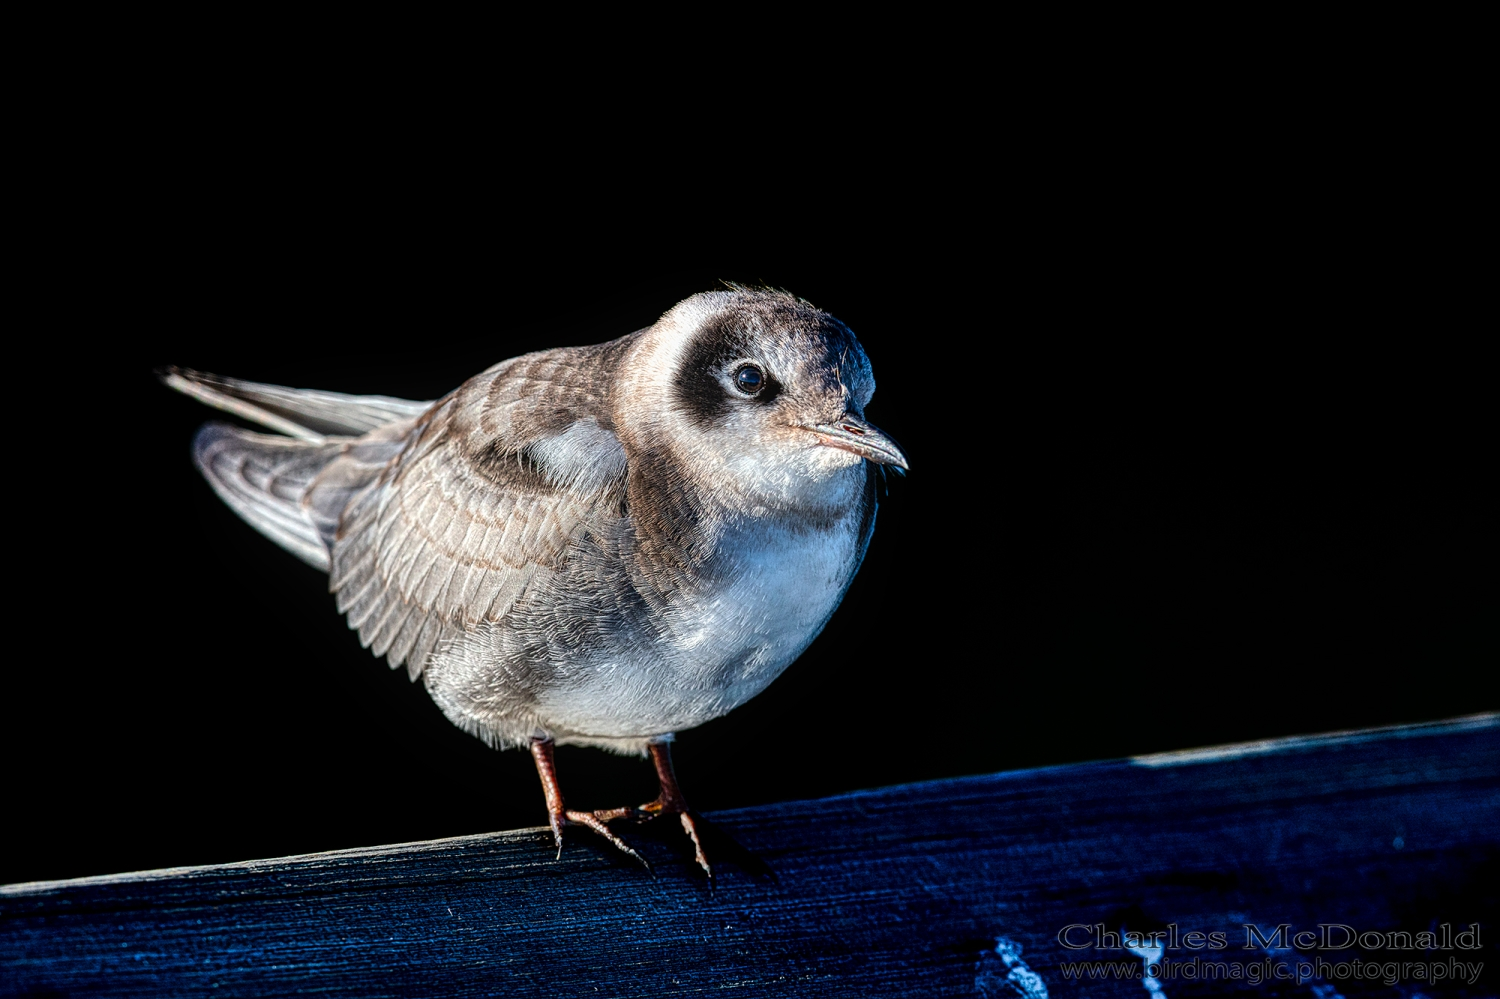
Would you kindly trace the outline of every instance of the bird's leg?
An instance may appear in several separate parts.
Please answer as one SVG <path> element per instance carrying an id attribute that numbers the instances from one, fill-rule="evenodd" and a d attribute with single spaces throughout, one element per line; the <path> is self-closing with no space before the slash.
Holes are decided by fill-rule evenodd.
<path id="1" fill-rule="evenodd" d="M 650 871 L 650 866 L 644 858 L 610 831 L 603 820 L 591 812 L 570 811 L 566 809 L 556 773 L 553 741 L 549 739 L 532 739 L 530 746 L 544 792 L 550 825 L 557 847 L 557 857 L 561 856 L 563 839 L 562 828 L 568 824 L 582 825 L 597 833 L 619 850 L 638 861 Z"/>
<path id="2" fill-rule="evenodd" d="M 593 812 L 595 817 L 605 822 L 628 817 L 643 819 L 654 818 L 661 815 L 676 815 L 694 845 L 695 859 L 708 876 L 712 878 L 712 871 L 703 848 L 696 821 L 677 783 L 668 742 L 652 742 L 647 747 L 656 769 L 659 783 L 659 794 L 655 800 L 636 808 L 618 808 Z"/>
<path id="3" fill-rule="evenodd" d="M 670 750 L 671 742 L 652 742 L 648 747 L 657 772 L 659 783 L 659 793 L 656 800 L 643 806 L 642 810 L 655 814 L 676 814 L 694 846 L 696 861 L 708 877 L 712 878 L 712 871 L 703 848 L 695 820 L 677 783 Z"/>

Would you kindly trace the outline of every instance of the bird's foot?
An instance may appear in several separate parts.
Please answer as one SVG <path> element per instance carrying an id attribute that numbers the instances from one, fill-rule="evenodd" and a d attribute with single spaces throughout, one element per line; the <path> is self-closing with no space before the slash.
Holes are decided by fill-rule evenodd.
<path id="1" fill-rule="evenodd" d="M 563 843 L 563 828 L 568 825 L 584 826 L 603 838 L 618 850 L 637 861 L 650 871 L 650 864 L 638 853 L 612 832 L 597 813 L 569 810 L 565 808 L 557 779 L 553 751 L 553 743 L 549 740 L 532 740 L 531 749 L 543 787 L 548 811 L 549 823 L 557 848 L 557 856 L 560 860 Z"/>
<path id="2" fill-rule="evenodd" d="M 651 871 L 649 862 L 610 830 L 604 821 L 597 817 L 596 813 L 568 810 L 562 813 L 564 824 L 583 826 L 598 834 L 618 850 L 632 858 Z M 558 851 L 557 856 L 561 857 L 562 843 L 561 824 L 553 820 L 552 825 L 554 836 Z"/>
<path id="3" fill-rule="evenodd" d="M 551 740 L 532 740 L 531 749 L 545 795 L 550 825 L 560 859 L 563 842 L 563 828 L 568 825 L 583 826 L 593 831 L 619 850 L 651 870 L 649 863 L 609 829 L 607 823 L 622 819 L 646 821 L 665 815 L 676 815 L 683 829 L 693 843 L 696 862 L 711 879 L 712 870 L 703 847 L 698 818 L 694 816 L 676 783 L 668 743 L 651 743 L 649 750 L 657 770 L 660 790 L 656 799 L 640 806 L 582 812 L 566 809 L 558 782 Z"/>
<path id="4" fill-rule="evenodd" d="M 594 811 L 593 816 L 603 823 L 626 818 L 644 821 L 667 815 L 676 815 L 684 831 L 692 841 L 696 861 L 708 877 L 713 878 L 712 870 L 703 847 L 698 821 L 691 811 L 676 782 L 670 755 L 670 743 L 651 743 L 649 750 L 658 773 L 660 789 L 657 799 L 635 808 L 620 808 Z"/>

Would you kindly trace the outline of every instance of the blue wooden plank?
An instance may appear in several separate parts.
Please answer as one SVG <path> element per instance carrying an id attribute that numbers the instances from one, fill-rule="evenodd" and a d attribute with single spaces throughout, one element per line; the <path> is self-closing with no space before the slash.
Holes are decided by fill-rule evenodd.
<path id="1" fill-rule="evenodd" d="M 1500 723 L 1487 716 L 1452 723 L 934 782 L 715 814 L 720 875 L 711 887 L 698 875 L 671 830 L 626 830 L 657 867 L 654 879 L 575 834 L 557 862 L 541 829 L 202 868 L 0 887 L 0 981 L 5 995 L 571 995 L 660 996 L 735 990 L 758 996 L 1036 995 L 1345 995 L 1494 996 L 1494 969 L 1476 982 L 1352 979 L 1353 960 L 1473 966 L 1493 953 L 1500 851 Z M 1248 923 L 1269 937 L 1341 923 L 1358 931 L 1448 932 L 1447 950 L 1244 948 Z M 1161 980 L 1143 983 L 1139 954 L 1095 946 L 1100 931 L 1224 933 L 1225 947 L 1168 947 Z M 1072 981 L 1069 963 L 1120 960 L 1136 977 Z M 1302 983 L 1248 981 L 1257 967 L 1314 968 L 1321 957 L 1328 970 Z M 1240 971 L 1237 981 L 1167 977 L 1205 960 Z M 1452 938 L 1479 923 L 1482 950 L 1466 950 Z"/>

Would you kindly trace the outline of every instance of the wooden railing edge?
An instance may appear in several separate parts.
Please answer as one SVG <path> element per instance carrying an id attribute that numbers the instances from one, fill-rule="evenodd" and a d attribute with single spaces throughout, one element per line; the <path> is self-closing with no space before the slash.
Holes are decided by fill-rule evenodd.
<path id="1" fill-rule="evenodd" d="M 710 817 L 720 820 L 766 808 L 847 801 L 909 788 L 990 780 L 1020 779 L 1033 774 L 1108 766 L 1133 765 L 1153 768 L 1229 761 L 1234 759 L 1357 744 L 1382 739 L 1405 739 L 1500 727 L 1500 712 L 1483 712 L 1456 718 L 1233 743 L 1120 758 L 1080 762 L 953 777 L 846 792 L 822 798 L 762 805 L 710 813 Z M 31 881 L 0 885 L 0 897 L 23 897 L 76 887 L 134 883 L 211 874 L 284 867 L 290 864 L 345 861 L 450 849 L 464 844 L 503 843 L 552 835 L 546 826 L 537 826 L 416 841 L 345 848 L 301 854 L 198 865 L 190 865 L 62 879 Z"/>

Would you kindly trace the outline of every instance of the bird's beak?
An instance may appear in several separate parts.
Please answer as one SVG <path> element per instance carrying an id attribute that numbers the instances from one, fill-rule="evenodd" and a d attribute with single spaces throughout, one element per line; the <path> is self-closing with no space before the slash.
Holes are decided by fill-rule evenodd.
<path id="1" fill-rule="evenodd" d="M 908 459 L 897 443 L 878 428 L 863 419 L 849 413 L 833 423 L 813 425 L 804 428 L 816 435 L 822 444 L 851 452 L 875 463 L 894 466 L 903 470 L 909 470 Z"/>

